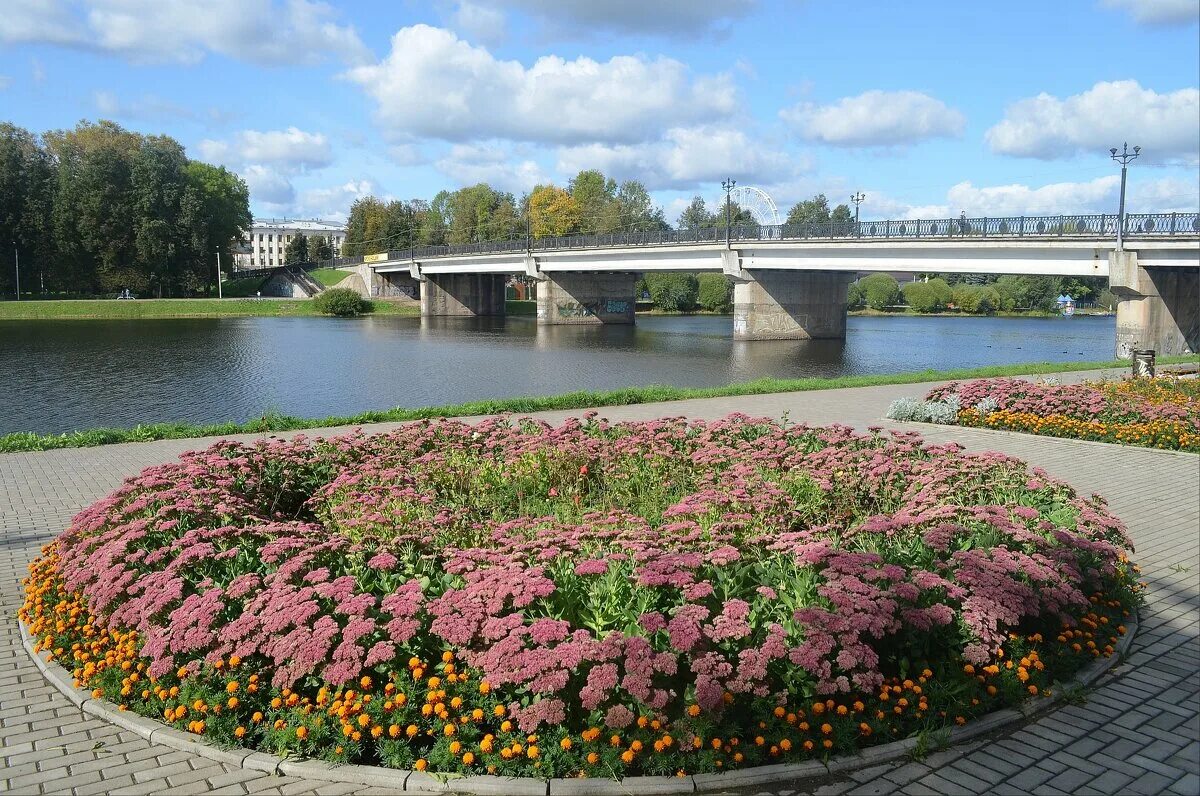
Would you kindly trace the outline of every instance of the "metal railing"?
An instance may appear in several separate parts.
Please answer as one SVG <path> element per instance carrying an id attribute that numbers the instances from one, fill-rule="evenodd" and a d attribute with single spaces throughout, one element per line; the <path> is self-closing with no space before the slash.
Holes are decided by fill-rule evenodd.
<path id="1" fill-rule="evenodd" d="M 835 221 L 794 225 L 736 225 L 727 232 L 731 242 L 804 240 L 842 242 L 859 240 L 992 239 L 1116 239 L 1118 216 L 1114 214 L 1067 214 L 1052 216 L 989 217 L 924 220 Z M 693 230 L 651 230 L 536 238 L 521 236 L 459 244 L 434 245 L 388 250 L 388 260 L 417 260 L 458 255 L 619 247 L 724 243 L 727 237 L 725 226 Z M 1162 213 L 1126 214 L 1124 236 L 1125 240 L 1179 236 L 1200 236 L 1200 213 Z M 361 264 L 365 257 L 358 255 L 293 265 L 306 271 Z M 265 277 L 287 266 L 235 271 L 236 278 Z"/>
<path id="2" fill-rule="evenodd" d="M 341 266 L 361 264 L 364 260 L 363 255 L 355 256 L 341 257 L 322 260 L 263 267 L 251 269 L 234 269 L 231 273 L 231 279 L 247 279 L 259 276 L 266 277 L 279 271 L 291 268 L 296 268 L 306 272 L 326 268 L 335 268 Z"/>

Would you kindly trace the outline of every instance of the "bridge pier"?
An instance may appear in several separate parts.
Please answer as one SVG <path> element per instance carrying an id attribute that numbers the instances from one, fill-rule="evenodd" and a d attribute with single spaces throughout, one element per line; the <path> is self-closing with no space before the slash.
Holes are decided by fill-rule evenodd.
<path id="1" fill-rule="evenodd" d="M 742 272 L 745 277 L 736 283 L 734 289 L 734 338 L 742 340 L 800 339 L 844 339 L 846 330 L 847 290 L 856 277 L 854 272 L 756 270 Z"/>
<path id="2" fill-rule="evenodd" d="M 635 288 L 637 273 L 578 273 L 560 272 L 544 275 L 537 289 L 537 321 L 539 325 L 631 324 L 635 322 Z"/>
<path id="3" fill-rule="evenodd" d="M 1118 358 L 1130 358 L 1134 349 L 1153 349 L 1160 357 L 1200 352 L 1200 267 L 1149 267 L 1139 264 L 1137 252 L 1131 251 L 1114 251 L 1109 256 L 1110 288 L 1118 297 L 1116 324 L 1116 351 Z"/>
<path id="4" fill-rule="evenodd" d="M 421 313 L 423 317 L 436 316 L 501 316 L 505 314 L 505 276 L 492 274 L 431 274 L 425 275 L 420 284 Z"/>

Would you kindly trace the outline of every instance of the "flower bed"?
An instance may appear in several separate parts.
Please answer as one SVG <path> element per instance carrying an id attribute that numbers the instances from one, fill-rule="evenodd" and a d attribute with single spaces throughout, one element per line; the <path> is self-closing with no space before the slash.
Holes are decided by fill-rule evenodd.
<path id="1" fill-rule="evenodd" d="M 1200 380 L 1169 377 L 1129 379 L 1065 385 L 1001 378 L 949 383 L 930 391 L 924 401 L 901 399 L 893 403 L 887 415 L 894 419 L 945 423 L 1150 447 L 1200 452 Z"/>
<path id="2" fill-rule="evenodd" d="M 97 697 L 224 745 L 241 745 L 279 754 L 437 771 L 543 777 L 694 773 L 825 756 L 940 728 L 1044 692 L 1094 659 L 1111 654 L 1138 593 L 1124 529 L 1097 497 L 1081 499 L 1067 486 L 999 454 L 967 454 L 955 445 L 924 446 L 916 435 L 809 428 L 735 416 L 713 423 L 672 420 L 614 425 L 592 419 L 552 427 L 535 422 L 425 423 L 383 435 L 241 444 L 224 442 L 145 472 L 85 511 L 33 563 L 21 616 L 34 640 Z"/>

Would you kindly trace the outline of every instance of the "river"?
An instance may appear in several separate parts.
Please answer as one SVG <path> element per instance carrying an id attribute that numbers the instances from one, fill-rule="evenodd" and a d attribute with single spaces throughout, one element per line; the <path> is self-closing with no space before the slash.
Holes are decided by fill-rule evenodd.
<path id="1" fill-rule="evenodd" d="M 732 341 L 729 316 L 640 316 L 634 327 L 537 327 L 532 318 L 426 319 L 389 317 L 333 318 L 246 318 L 135 320 L 0 321 L 0 433 L 23 431 L 46 433 L 167 421 L 214 422 L 247 420 L 270 411 L 305 417 L 354 414 L 365 410 L 449 404 L 480 399 L 606 389 L 637 385 L 712 386 L 761 378 L 824 377 L 1044 361 L 1091 361 L 1112 359 L 1115 321 L 1112 317 L 1037 318 L 850 317 L 846 341 Z"/>

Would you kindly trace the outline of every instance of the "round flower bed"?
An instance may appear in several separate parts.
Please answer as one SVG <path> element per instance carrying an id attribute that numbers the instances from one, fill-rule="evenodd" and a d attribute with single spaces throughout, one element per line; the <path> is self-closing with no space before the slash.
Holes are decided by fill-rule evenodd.
<path id="1" fill-rule="evenodd" d="M 146 471 L 85 511 L 32 565 L 21 615 L 38 647 L 65 665 L 93 696 L 212 740 L 280 754 L 444 772 L 546 777 L 697 773 L 832 755 L 940 728 L 1042 693 L 1095 658 L 1111 654 L 1138 593 L 1124 530 L 1099 498 L 1081 499 L 1067 486 L 1000 454 L 967 454 L 955 445 L 924 446 L 916 435 L 809 428 L 733 416 L 718 422 L 661 421 L 613 425 L 591 418 L 554 427 L 532 421 L 431 422 L 376 436 L 218 445 Z"/>

